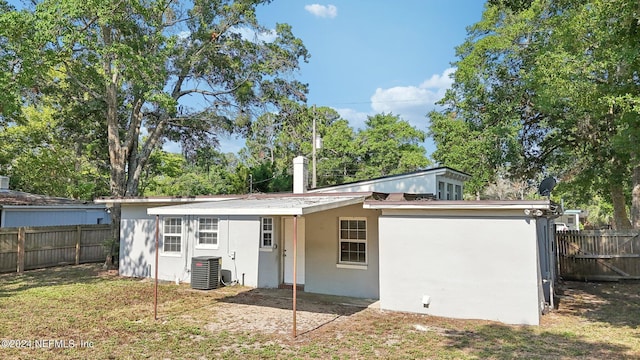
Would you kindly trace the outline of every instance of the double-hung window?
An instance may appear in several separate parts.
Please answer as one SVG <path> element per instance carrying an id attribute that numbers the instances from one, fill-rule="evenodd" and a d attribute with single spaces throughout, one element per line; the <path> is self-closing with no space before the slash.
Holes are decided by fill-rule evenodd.
<path id="1" fill-rule="evenodd" d="M 274 246 L 273 238 L 274 228 L 273 218 L 269 217 L 265 217 L 261 219 L 261 242 L 260 246 L 264 248 L 269 248 Z"/>
<path id="2" fill-rule="evenodd" d="M 367 264 L 367 233 L 366 218 L 339 218 L 339 239 L 340 245 L 339 262 L 349 264 L 358 264 L 362 265 Z"/>
<path id="3" fill-rule="evenodd" d="M 163 226 L 163 252 L 168 253 L 181 253 L 182 228 L 182 218 L 165 218 Z"/>
<path id="4" fill-rule="evenodd" d="M 198 219 L 198 223 L 197 244 L 204 247 L 218 247 L 218 218 L 203 217 Z"/>

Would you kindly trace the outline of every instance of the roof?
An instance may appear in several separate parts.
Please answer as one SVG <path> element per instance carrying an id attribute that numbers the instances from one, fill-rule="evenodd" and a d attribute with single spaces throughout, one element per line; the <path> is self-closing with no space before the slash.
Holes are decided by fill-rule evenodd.
<path id="1" fill-rule="evenodd" d="M 197 202 L 193 203 L 152 208 L 148 209 L 148 215 L 303 215 L 337 208 L 355 204 L 360 204 L 364 202 L 365 195 L 335 196 L 329 196 L 310 195 L 298 196 L 290 195 L 288 196 L 269 196 L 251 197 L 212 202 Z"/>
<path id="2" fill-rule="evenodd" d="M 94 203 L 86 203 L 88 202 L 72 199 L 59 197 L 55 197 L 43 195 L 38 195 L 19 191 L 9 190 L 2 190 L 0 193 L 0 207 L 31 206 L 91 206 L 95 207 Z"/>
<path id="3" fill-rule="evenodd" d="M 316 192 L 335 191 L 344 188 L 350 187 L 354 185 L 368 185 L 373 183 L 390 181 L 391 180 L 399 180 L 426 175 L 426 174 L 445 175 L 461 181 L 465 181 L 470 179 L 471 175 L 465 173 L 448 167 L 438 167 L 436 168 L 426 169 L 400 174 L 388 175 L 370 179 L 356 181 L 339 184 L 320 187 L 308 190 L 309 193 Z"/>
<path id="4" fill-rule="evenodd" d="M 540 210 L 550 214 L 556 214 L 560 207 L 554 202 L 547 200 L 444 200 L 435 200 L 437 201 L 427 200 L 410 201 L 404 200 L 378 200 L 373 198 L 365 201 L 363 207 L 366 209 L 408 210 L 514 210 L 531 211 Z"/>
<path id="5" fill-rule="evenodd" d="M 246 195 L 201 195 L 199 196 L 161 196 L 139 197 L 104 197 L 93 200 L 95 203 L 112 204 L 112 203 L 129 204 L 157 204 L 180 203 L 203 202 L 221 201 L 246 197 Z"/>

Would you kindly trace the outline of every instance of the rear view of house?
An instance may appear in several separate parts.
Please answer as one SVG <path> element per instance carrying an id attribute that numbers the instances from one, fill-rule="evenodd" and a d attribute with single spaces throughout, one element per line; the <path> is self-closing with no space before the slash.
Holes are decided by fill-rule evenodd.
<path id="1" fill-rule="evenodd" d="M 541 311 L 552 302 L 554 271 L 553 231 L 549 226 L 558 209 L 549 201 L 515 201 L 507 202 L 463 201 L 461 197 L 463 183 L 470 176 L 448 168 L 440 168 L 306 191 L 305 160 L 297 157 L 294 167 L 294 192 L 289 194 L 256 194 L 219 197 L 102 200 L 120 202 L 122 206 L 120 273 L 126 276 L 151 276 L 155 257 L 154 234 L 157 225 L 159 236 L 159 277 L 165 280 L 189 282 L 192 274 L 191 264 L 194 257 L 220 256 L 223 281 L 236 281 L 252 287 L 298 287 L 308 292 L 375 299 L 379 299 L 381 308 L 450 317 L 486 319 L 518 324 L 538 324 Z"/>

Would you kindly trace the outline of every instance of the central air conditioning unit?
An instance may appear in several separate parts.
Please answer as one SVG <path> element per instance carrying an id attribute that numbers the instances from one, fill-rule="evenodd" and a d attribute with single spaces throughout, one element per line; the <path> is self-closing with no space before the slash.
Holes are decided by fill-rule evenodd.
<path id="1" fill-rule="evenodd" d="M 221 269 L 221 257 L 211 256 L 192 257 L 191 276 L 191 289 L 208 290 L 218 288 L 220 283 Z"/>

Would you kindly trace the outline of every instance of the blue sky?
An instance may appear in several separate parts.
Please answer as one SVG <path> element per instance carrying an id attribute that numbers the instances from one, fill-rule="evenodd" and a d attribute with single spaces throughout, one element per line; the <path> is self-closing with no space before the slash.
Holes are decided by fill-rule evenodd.
<path id="1" fill-rule="evenodd" d="M 311 55 L 309 63 L 303 64 L 295 77 L 309 85 L 308 105 L 327 106 L 334 108 L 356 128 L 361 128 L 368 116 L 383 112 L 396 114 L 419 129 L 427 131 L 429 122 L 425 115 L 434 108 L 434 103 L 440 99 L 450 84 L 451 62 L 455 61 L 455 48 L 466 39 L 466 28 L 480 20 L 485 0 L 334 0 L 328 2 L 319 2 L 295 0 L 275 0 L 270 4 L 258 7 L 258 21 L 267 28 L 275 28 L 276 23 L 291 24 L 294 35 L 302 39 Z M 222 152 L 236 152 L 244 146 L 244 140 L 234 137 L 223 137 L 220 142 Z M 435 147 L 430 140 L 424 144 L 430 156 Z M 174 143 L 164 148 L 168 150 L 180 150 Z M 21 7 L 20 0 L 10 0 L 14 5 Z"/>
<path id="2" fill-rule="evenodd" d="M 328 106 L 335 109 L 356 128 L 361 127 L 368 116 L 383 112 L 391 112 L 400 116 L 421 130 L 427 130 L 428 120 L 425 115 L 433 108 L 451 82 L 448 75 L 451 71 L 451 62 L 455 60 L 455 47 L 461 44 L 466 37 L 466 27 L 480 21 L 485 0 L 400 0 L 396 1 L 380 0 L 335 0 L 317 3 L 297 0 L 277 0 L 258 9 L 258 19 L 264 25 L 272 29 L 278 22 L 291 24 L 294 35 L 302 39 L 311 55 L 309 63 L 303 65 L 296 77 L 309 85 L 308 105 Z M 241 141 L 233 139 L 222 139 L 220 148 L 224 152 L 237 151 L 242 145 Z M 429 141 L 425 144 L 429 155 L 434 149 L 433 144 Z"/>

